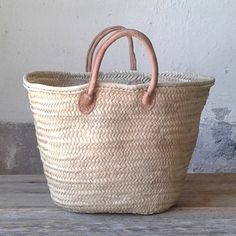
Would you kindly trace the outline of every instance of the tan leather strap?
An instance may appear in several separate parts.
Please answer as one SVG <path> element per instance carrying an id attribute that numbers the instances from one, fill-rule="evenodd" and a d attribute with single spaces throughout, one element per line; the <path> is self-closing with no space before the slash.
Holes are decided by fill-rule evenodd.
<path id="1" fill-rule="evenodd" d="M 123 29 L 125 29 L 125 27 L 121 26 L 114 26 L 106 28 L 97 35 L 92 42 L 90 47 L 87 53 L 86 64 L 86 72 L 90 72 L 92 67 L 93 62 L 93 58 L 94 52 L 97 46 L 103 38 L 112 32 L 115 31 Z M 136 57 L 134 51 L 134 47 L 132 37 L 128 37 L 129 48 L 130 62 L 130 70 L 136 70 Z"/>
<path id="2" fill-rule="evenodd" d="M 86 92 L 80 96 L 79 101 L 79 110 L 84 114 L 89 114 L 93 109 L 95 105 L 95 92 L 97 80 L 99 73 L 100 66 L 104 55 L 109 46 L 113 43 L 120 38 L 125 37 L 135 37 L 141 41 L 145 46 L 148 52 L 148 53 L 152 67 L 152 71 L 151 80 L 148 89 L 143 93 L 141 101 L 141 105 L 144 109 L 149 110 L 154 106 L 154 100 L 155 90 L 157 86 L 158 80 L 158 64 L 155 52 L 153 48 L 152 44 L 146 35 L 136 30 L 130 29 L 123 29 L 116 32 L 110 37 L 105 41 L 98 51 L 96 57 L 94 61 L 94 65 L 92 69 L 91 76 L 88 86 L 88 88 Z"/>

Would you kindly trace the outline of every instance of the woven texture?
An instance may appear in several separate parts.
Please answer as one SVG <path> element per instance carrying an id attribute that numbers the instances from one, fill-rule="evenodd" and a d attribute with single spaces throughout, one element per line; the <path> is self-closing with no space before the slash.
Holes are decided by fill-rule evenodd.
<path id="1" fill-rule="evenodd" d="M 209 89 L 214 81 L 208 77 L 171 73 L 167 73 L 159 75 L 159 84 L 156 90 L 154 107 L 149 111 L 144 111 L 140 105 L 140 97 L 147 88 L 150 76 L 134 72 L 124 72 L 100 73 L 99 84 L 96 93 L 96 105 L 92 113 L 88 115 L 81 114 L 78 108 L 78 99 L 81 93 L 85 91 L 88 80 L 90 74 L 81 74 L 73 75 L 68 73 L 52 72 L 36 72 L 27 75 L 24 80 L 24 85 L 28 89 L 30 102 L 34 118 L 39 149 L 50 191 L 52 198 L 56 204 L 73 212 L 97 212 L 149 214 L 161 212 L 166 210 L 175 204 L 181 192 L 188 165 L 195 146 L 198 133 L 200 116 L 208 95 Z"/>

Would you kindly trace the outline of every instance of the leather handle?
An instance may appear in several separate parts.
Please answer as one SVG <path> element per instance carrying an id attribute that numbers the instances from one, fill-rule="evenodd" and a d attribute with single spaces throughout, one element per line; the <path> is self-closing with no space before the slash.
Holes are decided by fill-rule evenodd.
<path id="1" fill-rule="evenodd" d="M 156 55 L 151 42 L 147 36 L 141 32 L 133 29 L 122 29 L 112 34 L 103 44 L 99 49 L 97 53 L 96 57 L 94 61 L 94 65 L 92 69 L 90 81 L 89 82 L 87 91 L 80 96 L 79 101 L 79 110 L 84 114 L 89 114 L 93 109 L 95 105 L 95 94 L 97 79 L 99 75 L 99 71 L 101 63 L 106 51 L 112 43 L 119 39 L 123 37 L 134 37 L 138 39 L 143 43 L 147 50 L 152 67 L 151 80 L 149 85 L 147 89 L 144 93 L 141 100 L 141 106 L 146 110 L 150 110 L 154 104 L 154 100 L 155 90 L 157 86 L 158 80 L 158 64 L 157 60 Z"/>
<path id="2" fill-rule="evenodd" d="M 114 31 L 125 29 L 125 27 L 121 26 L 117 25 L 119 26 L 114 26 L 106 28 L 97 35 L 92 42 L 88 50 L 86 60 L 86 72 L 91 72 L 92 67 L 93 63 L 93 57 L 95 50 L 97 46 L 103 38 Z M 134 47 L 132 37 L 127 37 L 128 39 L 129 48 L 130 64 L 130 70 L 136 70 L 136 57 L 134 51 Z"/>

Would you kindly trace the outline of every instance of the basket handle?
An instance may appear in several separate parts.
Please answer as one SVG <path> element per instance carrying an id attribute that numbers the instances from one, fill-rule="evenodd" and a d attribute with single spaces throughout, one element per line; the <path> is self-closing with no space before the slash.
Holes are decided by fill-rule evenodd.
<path id="1" fill-rule="evenodd" d="M 122 29 L 112 34 L 103 44 L 99 49 L 96 56 L 92 70 L 90 80 L 88 84 L 88 87 L 86 92 L 82 94 L 79 98 L 79 109 L 81 113 L 85 114 L 89 114 L 93 109 L 95 105 L 95 92 L 97 81 L 99 75 L 99 71 L 102 60 L 106 51 L 110 45 L 120 38 L 129 36 L 131 37 L 135 37 L 141 41 L 145 46 L 148 52 L 150 60 L 152 67 L 151 80 L 149 85 L 147 89 L 144 93 L 141 100 L 141 105 L 143 109 L 148 110 L 152 108 L 154 104 L 154 100 L 155 90 L 157 86 L 158 80 L 158 64 L 157 60 L 156 55 L 151 42 L 147 36 L 141 32 L 133 29 Z"/>
<path id="2" fill-rule="evenodd" d="M 97 35 L 92 42 L 88 50 L 86 60 L 86 72 L 91 72 L 91 70 L 93 63 L 93 58 L 94 52 L 97 46 L 103 38 L 112 32 L 115 31 L 123 29 L 125 29 L 125 27 L 121 26 L 117 25 L 119 26 L 114 26 L 106 28 Z M 128 36 L 129 49 L 130 61 L 130 70 L 136 70 L 136 57 L 134 51 L 134 47 L 132 37 L 130 37 Z"/>

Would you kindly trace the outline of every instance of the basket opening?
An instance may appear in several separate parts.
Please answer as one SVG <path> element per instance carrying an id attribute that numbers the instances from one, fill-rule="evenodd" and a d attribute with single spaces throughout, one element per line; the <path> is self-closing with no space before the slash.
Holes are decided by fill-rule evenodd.
<path id="1" fill-rule="evenodd" d="M 64 72 L 33 72 L 26 75 L 24 80 L 25 84 L 35 84 L 44 85 L 52 87 L 71 87 L 76 86 L 83 85 L 88 83 L 90 77 L 90 73 L 77 74 L 73 74 Z M 161 86 L 172 86 L 205 85 L 214 84 L 214 79 L 210 77 L 200 75 L 183 73 L 171 72 L 168 72 L 159 74 L 158 85 Z M 146 84 L 150 82 L 150 75 L 133 71 L 127 71 L 125 72 L 111 72 L 105 73 L 101 72 L 99 75 L 98 81 L 108 83 L 116 84 L 133 85 Z"/>

